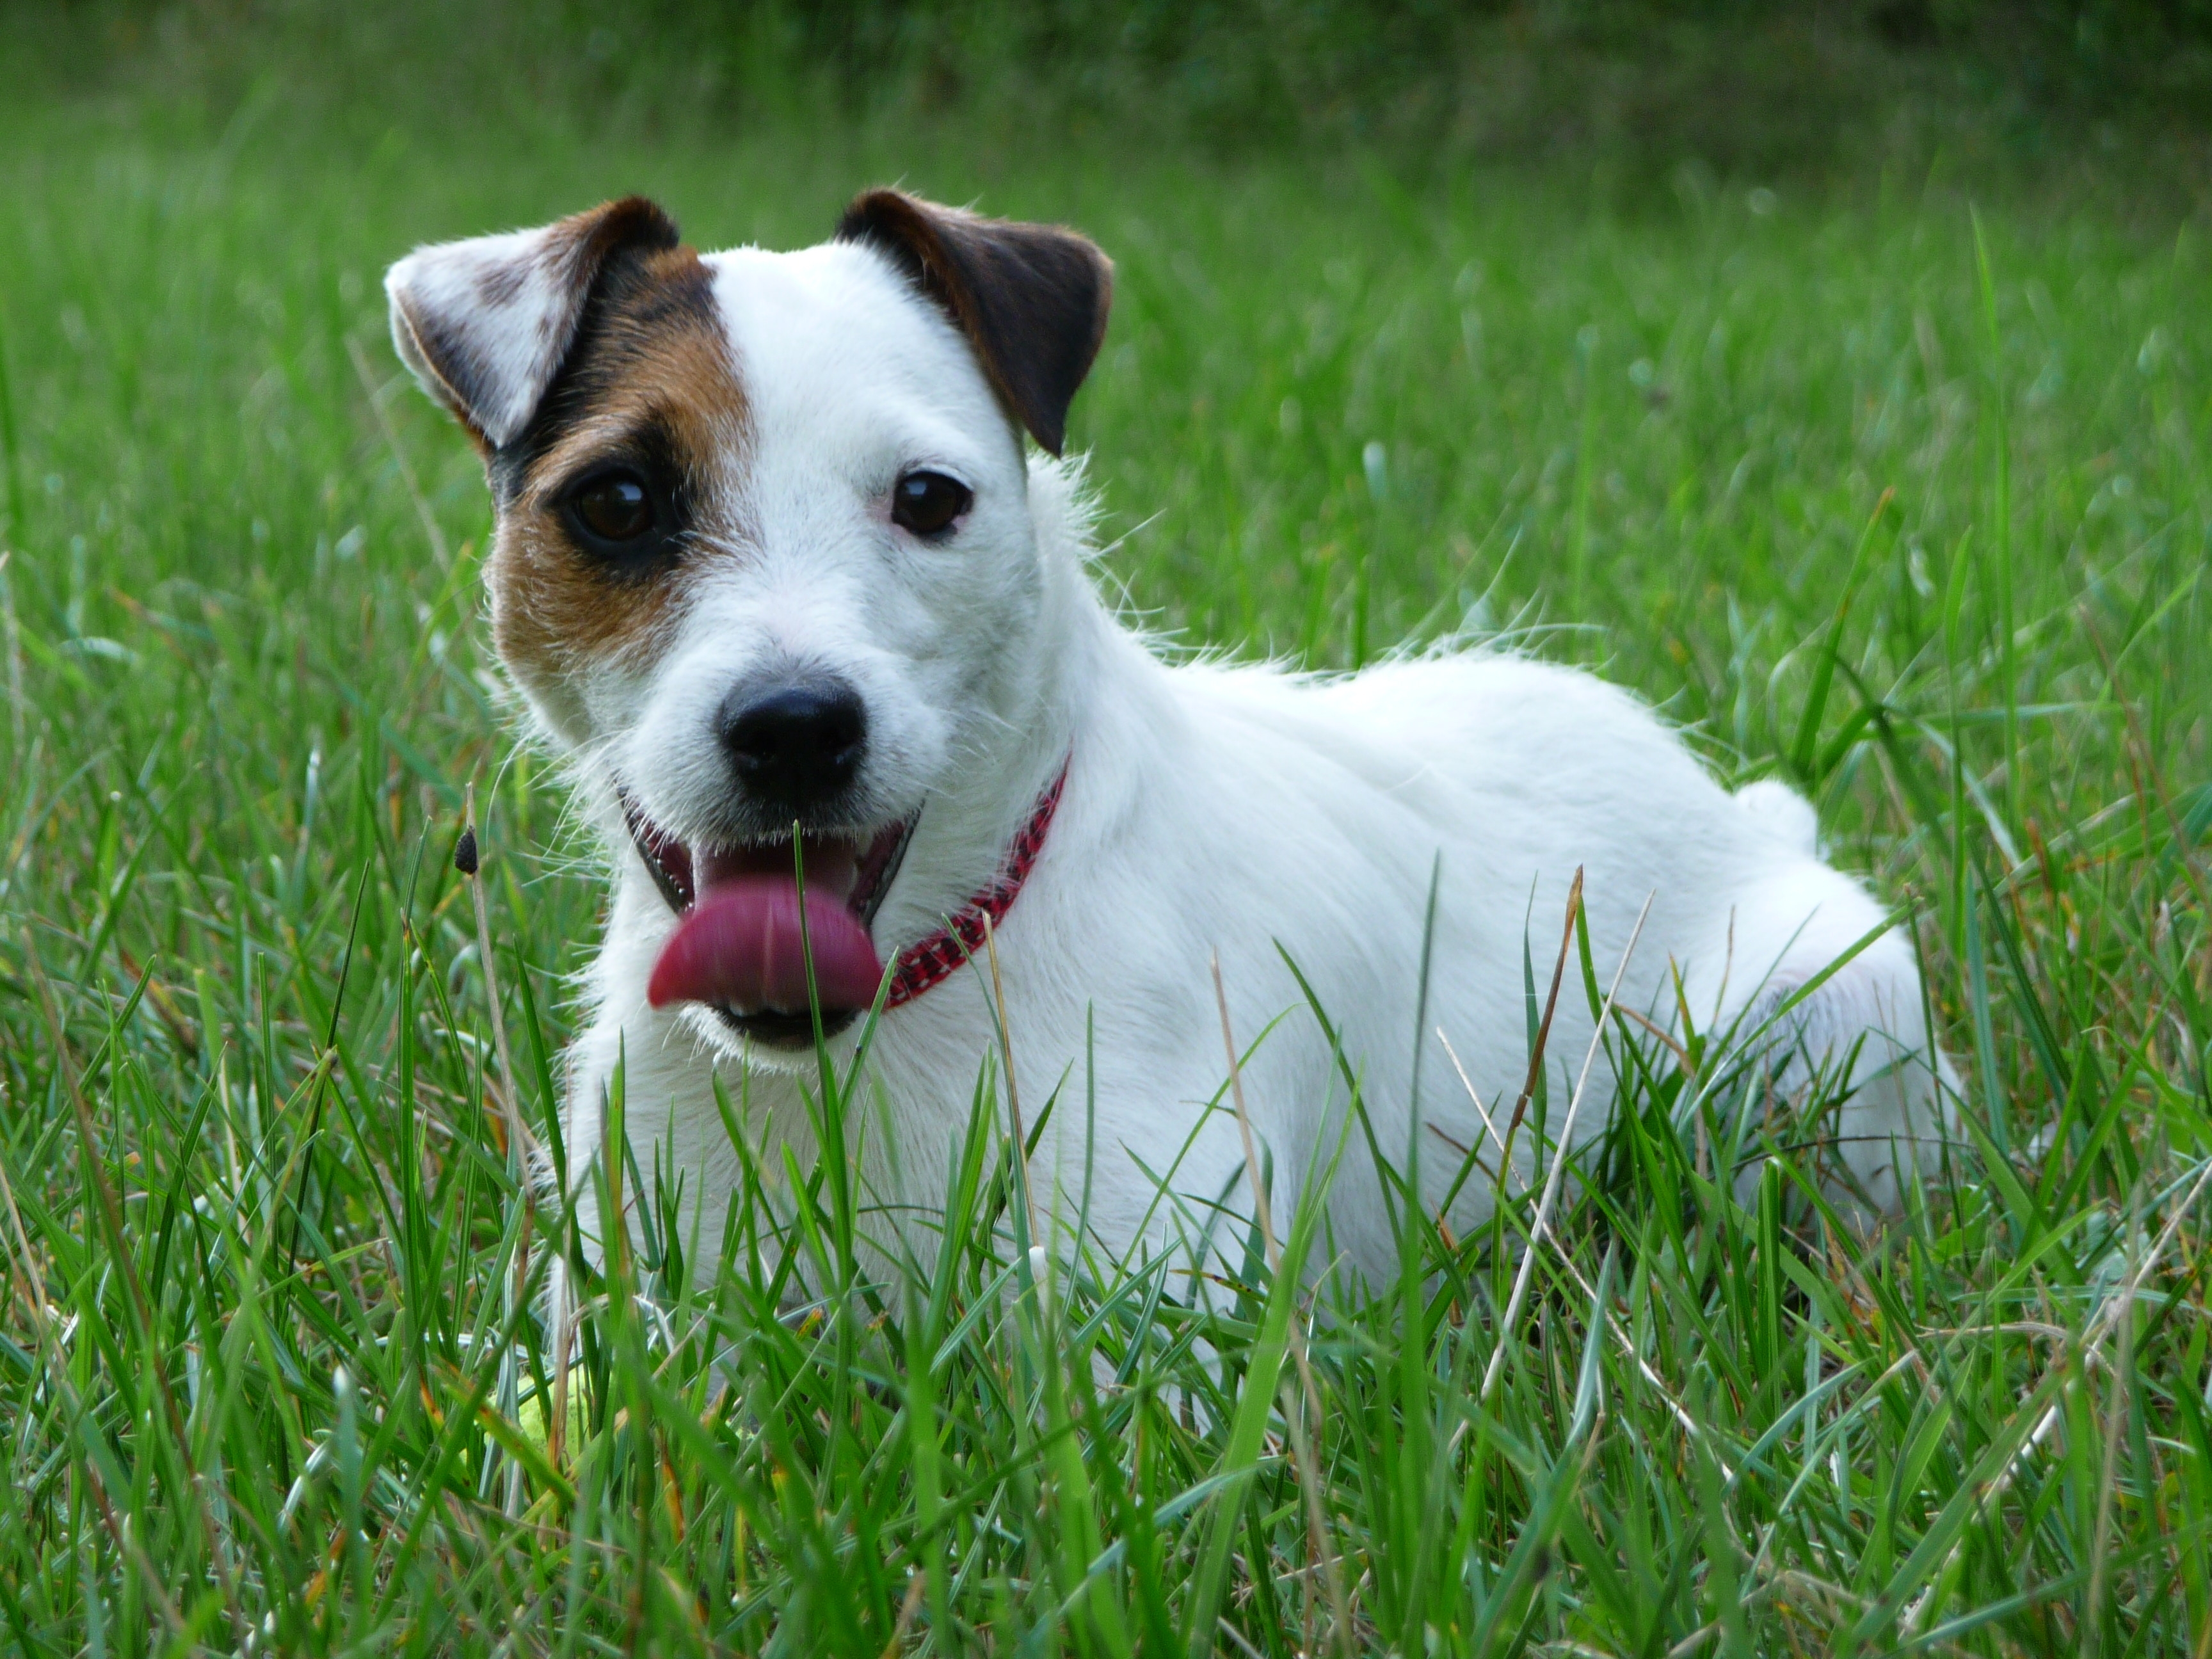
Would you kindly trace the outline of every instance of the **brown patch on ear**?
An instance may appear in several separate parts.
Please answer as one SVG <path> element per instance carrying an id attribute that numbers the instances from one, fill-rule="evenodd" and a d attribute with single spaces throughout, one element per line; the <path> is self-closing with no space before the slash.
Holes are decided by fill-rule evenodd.
<path id="1" fill-rule="evenodd" d="M 991 384 L 1009 410 L 1043 448 L 1057 456 L 1065 444 L 1066 413 L 1103 342 L 1111 301 L 1112 262 L 1089 239 L 1063 228 L 988 218 L 887 189 L 867 191 L 851 203 L 838 227 L 836 239 L 871 245 L 884 253 L 966 333 Z"/>
<path id="2" fill-rule="evenodd" d="M 610 257 L 619 251 L 645 253 L 674 251 L 681 245 L 680 231 L 666 212 L 649 198 L 631 195 L 556 222 L 547 231 L 545 259 L 565 276 L 568 288 L 575 296 L 575 307 L 567 321 L 572 331 L 589 285 Z"/>
<path id="3" fill-rule="evenodd" d="M 513 304 L 520 296 L 527 275 L 526 266 L 519 263 L 490 266 L 476 281 L 477 299 L 486 307 L 499 307 Z"/>
<path id="4" fill-rule="evenodd" d="M 431 392 L 455 415 L 485 453 L 504 447 L 523 428 L 568 354 L 595 286 L 616 256 L 675 250 L 681 238 L 674 222 L 655 203 L 630 196 L 570 216 L 527 236 L 484 239 L 422 252 L 394 270 L 420 270 L 419 277 L 392 289 L 393 333 L 402 356 Z M 459 267 L 434 268 L 440 257 L 465 259 L 474 249 L 483 264 L 462 276 Z"/>
<path id="5" fill-rule="evenodd" d="M 611 661 L 640 662 L 655 650 L 680 612 L 701 543 L 728 542 L 741 527 L 720 521 L 726 494 L 716 484 L 749 444 L 748 406 L 712 292 L 712 276 L 693 249 L 681 246 L 623 258 L 608 267 L 577 326 L 574 347 L 527 428 L 493 458 L 490 471 L 500 515 L 496 544 L 487 572 L 495 641 L 504 661 L 556 716 L 583 723 L 567 678 L 580 668 Z M 634 568 L 612 564 L 577 543 L 562 511 L 568 488 L 603 465 L 622 465 L 647 477 L 672 518 L 668 550 Z"/>

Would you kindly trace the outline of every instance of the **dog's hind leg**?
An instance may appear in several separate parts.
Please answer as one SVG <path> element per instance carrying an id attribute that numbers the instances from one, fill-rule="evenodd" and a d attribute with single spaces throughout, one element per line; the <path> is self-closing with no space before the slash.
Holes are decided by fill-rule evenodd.
<path id="1" fill-rule="evenodd" d="M 1808 860 L 1752 885 L 1738 896 L 1721 982 L 1703 1012 L 1734 1060 L 1707 1068 L 1708 1086 L 1761 1116 L 1774 1143 L 1817 1148 L 1826 1189 L 1840 1210 L 1864 1222 L 1898 1212 L 1914 1176 L 1936 1171 L 1955 1134 L 1958 1078 L 1929 1030 L 1921 975 L 1909 936 L 1850 878 Z M 1739 1170 L 1739 1191 L 1757 1176 L 1758 1159 Z"/>

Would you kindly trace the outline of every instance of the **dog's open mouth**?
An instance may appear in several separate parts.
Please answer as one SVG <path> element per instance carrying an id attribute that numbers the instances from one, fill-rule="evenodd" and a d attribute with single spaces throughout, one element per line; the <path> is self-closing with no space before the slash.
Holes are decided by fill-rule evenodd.
<path id="1" fill-rule="evenodd" d="M 897 869 L 915 822 L 911 817 L 877 829 L 802 834 L 796 848 L 789 836 L 724 847 L 693 847 L 653 823 L 625 795 L 623 803 L 634 842 L 678 921 L 652 969 L 647 996 L 655 1008 L 684 1001 L 707 1004 L 744 1034 L 777 1047 L 804 1047 L 814 1039 L 809 1001 L 809 964 L 825 1035 L 841 1030 L 873 1004 L 884 972 L 868 927 Z"/>

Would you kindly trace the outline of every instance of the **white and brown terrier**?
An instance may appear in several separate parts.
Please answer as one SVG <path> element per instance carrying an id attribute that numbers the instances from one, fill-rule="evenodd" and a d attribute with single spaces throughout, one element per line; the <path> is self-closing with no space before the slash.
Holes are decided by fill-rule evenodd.
<path id="1" fill-rule="evenodd" d="M 1458 1186 L 1449 1221 L 1464 1231 L 1531 1170 L 1532 1133 L 1498 1157 L 1531 1066 L 1527 966 L 1543 990 L 1578 869 L 1590 951 L 1627 1010 L 1666 1029 L 1739 1030 L 1762 1045 L 1763 1099 L 1826 1080 L 1831 1177 L 1864 1206 L 1888 1208 L 1946 1139 L 1950 1071 L 1930 1036 L 1913 949 L 1863 886 L 1820 860 L 1810 807 L 1777 783 L 1729 793 L 1637 699 L 1587 674 L 1492 650 L 1395 660 L 1346 678 L 1164 660 L 1100 598 L 1079 468 L 1061 457 L 1068 410 L 1106 330 L 1113 267 L 1091 240 L 1062 228 L 993 220 L 882 190 L 854 201 L 831 240 L 796 252 L 695 252 L 658 206 L 632 198 L 533 230 L 422 247 L 392 267 L 386 282 L 398 352 L 482 452 L 498 518 L 488 575 L 495 645 L 544 739 L 563 755 L 613 860 L 611 913 L 589 988 L 594 1017 L 569 1057 L 566 1139 L 573 1168 L 594 1153 L 617 1066 L 639 1163 L 678 1182 L 710 1262 L 741 1165 L 714 1095 L 718 1073 L 768 1166 L 813 1158 L 817 1035 L 846 1064 L 878 1000 L 855 1159 L 886 1245 L 921 1255 L 999 1030 L 995 989 L 1029 1120 L 1060 1091 L 1034 1165 L 1040 1206 L 1082 1189 L 1091 1230 L 1109 1248 L 1159 1247 L 1251 1210 L 1211 965 L 1218 959 L 1253 1124 L 1270 1152 L 1279 1215 L 1340 1135 L 1352 1073 L 1374 1137 L 1356 1134 L 1325 1200 L 1344 1261 L 1381 1273 L 1396 1250 L 1373 1154 L 1410 1156 L 1435 1203 L 1473 1151 L 1485 1173 Z M 1594 1036 L 1595 1015 L 1572 966 L 1544 1048 L 1554 1138 Z M 1601 1128 L 1613 1091 L 1602 1057 L 1574 1139 Z"/>

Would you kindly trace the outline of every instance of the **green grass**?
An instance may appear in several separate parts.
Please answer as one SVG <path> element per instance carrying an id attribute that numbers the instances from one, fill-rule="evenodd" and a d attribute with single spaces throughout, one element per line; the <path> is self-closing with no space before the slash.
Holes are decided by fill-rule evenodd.
<path id="1" fill-rule="evenodd" d="M 22 1652 L 1179 1651 L 2203 1653 L 2212 1620 L 2212 1430 L 2205 1303 L 2211 599 L 2212 248 L 2196 223 L 2016 180 L 1973 193 L 1939 167 L 1768 189 L 1699 170 L 1396 168 L 1382 155 L 1207 155 L 1097 131 L 1046 143 L 972 121 L 590 122 L 509 88 L 494 116 L 384 126 L 368 102 L 321 110 L 268 79 L 236 106 L 138 93 L 27 100 L 0 124 L 0 444 L 5 447 L 0 735 L 0 1631 Z M 860 1276 L 866 1195 L 799 1170 L 808 1227 L 778 1236 L 754 1190 L 705 1291 L 664 1229 L 612 1264 L 562 1409 L 533 1296 L 565 1214 L 514 1176 L 497 1091 L 550 1126 L 571 975 L 591 951 L 599 896 L 542 760 L 513 747 L 477 611 L 487 502 L 464 444 L 403 381 L 384 342 L 380 269 L 413 241 L 538 220 L 631 188 L 659 195 L 701 245 L 817 239 L 851 189 L 893 176 L 939 197 L 1084 224 L 1120 261 L 1114 331 L 1075 420 L 1109 517 L 1106 578 L 1184 641 L 1339 667 L 1462 625 L 1513 629 L 1642 690 L 1733 777 L 1778 774 L 1815 795 L 1837 858 L 1912 908 L 1977 1139 L 1893 1234 L 1871 1245 L 1823 1219 L 1788 1158 L 1743 1206 L 1700 1176 L 1687 1121 L 1724 1115 L 1725 1077 L 1614 1045 L 1629 1105 L 1501 1330 L 1530 1200 L 1468 1241 L 1407 1216 L 1402 1279 L 1371 1298 L 1330 1283 L 1305 1303 L 1242 1240 L 1221 1310 L 1194 1313 L 1176 1278 L 1095 1255 L 1040 1286 L 990 1055 L 935 1279 Z M 470 784 L 484 811 L 491 964 L 450 854 Z M 1310 1213 L 1279 1218 L 1287 1252 L 1323 1255 Z M 663 1200 L 632 1164 L 571 1174 Z M 488 997 L 495 979 L 514 1066 L 497 1061 Z"/>

